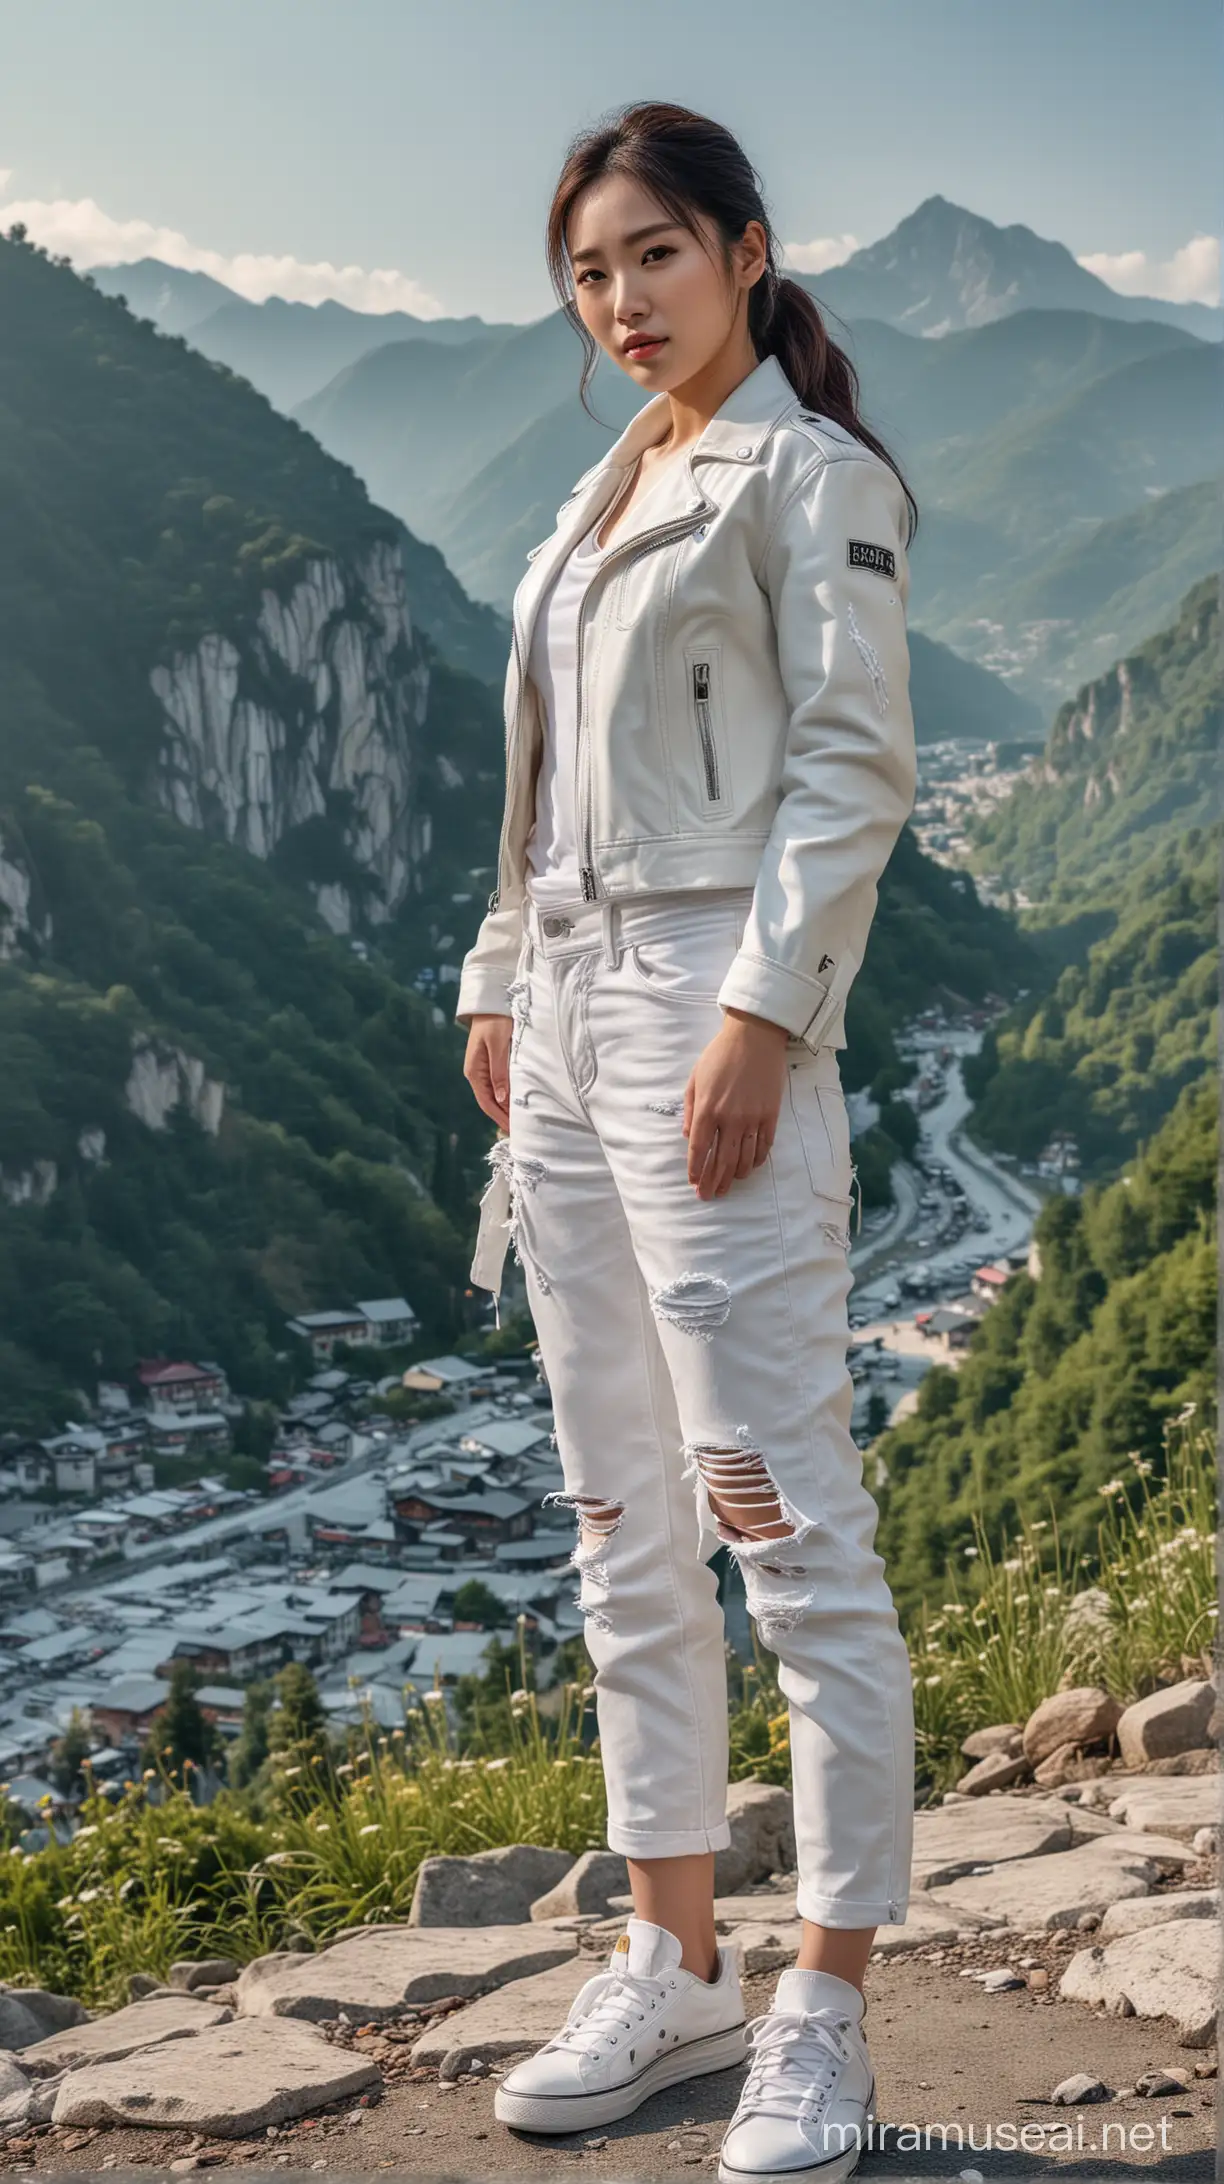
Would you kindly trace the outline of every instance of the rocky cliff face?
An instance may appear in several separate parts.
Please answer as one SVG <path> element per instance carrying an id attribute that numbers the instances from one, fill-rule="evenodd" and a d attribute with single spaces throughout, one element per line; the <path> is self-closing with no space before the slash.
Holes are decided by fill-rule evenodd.
<path id="1" fill-rule="evenodd" d="M 253 636 L 240 642 L 215 633 L 151 674 L 166 726 L 152 788 L 156 800 L 184 824 L 218 832 L 258 857 L 268 858 L 292 831 L 314 821 L 310 854 L 318 869 L 306 878 L 324 921 L 338 934 L 387 920 L 411 889 L 416 869 L 429 848 L 429 818 L 414 812 L 415 750 L 428 699 L 428 669 L 411 627 L 399 545 L 379 540 L 354 562 L 318 558 L 285 599 L 266 590 Z"/>

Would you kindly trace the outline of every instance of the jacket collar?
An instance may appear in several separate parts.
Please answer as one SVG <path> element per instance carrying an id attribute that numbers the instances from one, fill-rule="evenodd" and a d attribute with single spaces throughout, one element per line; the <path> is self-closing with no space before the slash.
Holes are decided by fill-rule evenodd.
<path id="1" fill-rule="evenodd" d="M 686 453 L 689 464 L 708 458 L 744 463 L 754 461 L 778 417 L 799 399 L 777 356 L 769 354 L 737 384 Z M 669 398 L 665 392 L 654 397 L 635 414 L 611 448 L 577 483 L 584 487 L 605 471 L 626 469 L 636 462 L 642 450 L 664 438 L 670 422 Z"/>

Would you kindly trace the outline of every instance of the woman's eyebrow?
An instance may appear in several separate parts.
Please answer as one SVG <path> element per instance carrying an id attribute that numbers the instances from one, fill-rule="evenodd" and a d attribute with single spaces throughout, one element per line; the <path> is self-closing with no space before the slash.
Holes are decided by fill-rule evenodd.
<path id="1" fill-rule="evenodd" d="M 627 233 L 621 240 L 627 245 L 631 245 L 644 239 L 648 236 L 669 230 L 675 227 L 677 223 L 668 221 L 654 223 Z M 571 254 L 571 263 L 575 265 L 600 254 L 599 246 L 595 246 Z"/>

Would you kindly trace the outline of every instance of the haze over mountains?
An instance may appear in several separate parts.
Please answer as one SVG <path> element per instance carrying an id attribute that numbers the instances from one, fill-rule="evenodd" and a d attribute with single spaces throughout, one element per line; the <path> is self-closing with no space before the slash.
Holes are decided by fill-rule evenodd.
<path id="1" fill-rule="evenodd" d="M 1066 247 L 1019 224 L 1001 227 L 934 194 L 883 238 L 822 275 L 794 274 L 826 310 L 859 372 L 864 414 L 893 450 L 918 498 L 922 521 L 912 554 L 911 629 L 996 678 L 977 685 L 983 733 L 1020 733 L 988 700 L 999 680 L 1046 718 L 1079 683 L 1166 622 L 1188 586 L 1220 564 L 1216 447 L 1222 387 L 1221 311 L 1121 295 L 1077 263 Z M 208 277 L 147 261 L 95 273 L 99 285 L 248 379 L 361 476 L 373 497 L 441 555 L 449 578 L 494 617 L 464 662 L 490 674 L 527 549 L 547 533 L 576 476 L 604 451 L 642 401 L 636 385 L 601 357 L 584 408 L 576 396 L 582 349 L 560 310 L 523 325 L 359 313 L 337 304 L 246 303 Z"/>

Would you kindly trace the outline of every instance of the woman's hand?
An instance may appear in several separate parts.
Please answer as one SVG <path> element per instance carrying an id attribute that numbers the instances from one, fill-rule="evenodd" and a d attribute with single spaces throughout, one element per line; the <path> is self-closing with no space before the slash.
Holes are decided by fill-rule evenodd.
<path id="1" fill-rule="evenodd" d="M 688 1176 L 702 1198 L 725 1195 L 733 1179 L 745 1177 L 765 1160 L 773 1144 L 786 1074 L 785 1052 L 788 1035 L 786 1028 L 738 1009 L 725 1010 L 723 1026 L 699 1056 L 686 1087 L 683 1129 L 689 1140 Z"/>
<path id="2" fill-rule="evenodd" d="M 509 1131 L 509 1052 L 513 1022 L 511 1016 L 500 1014 L 473 1015 L 470 1023 L 463 1072 L 481 1109 L 505 1131 Z"/>

